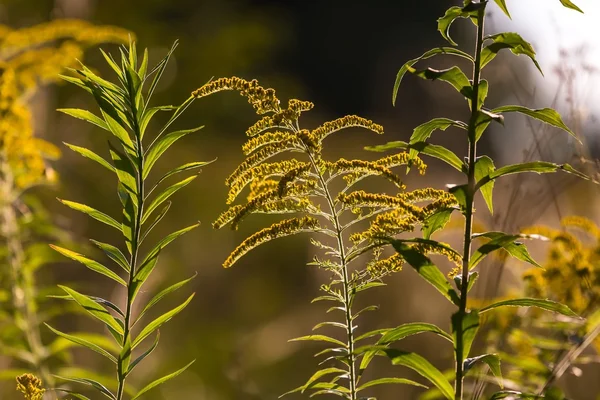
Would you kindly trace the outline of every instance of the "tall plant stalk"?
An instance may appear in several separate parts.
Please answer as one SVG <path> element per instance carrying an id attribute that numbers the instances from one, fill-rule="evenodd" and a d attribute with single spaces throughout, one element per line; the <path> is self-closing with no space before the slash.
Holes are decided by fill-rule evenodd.
<path id="1" fill-rule="evenodd" d="M 463 242 L 463 261 L 460 284 L 460 301 L 458 313 L 462 321 L 467 311 L 469 276 L 469 269 L 471 254 L 473 227 L 474 200 L 476 191 L 475 165 L 477 157 L 477 127 L 478 119 L 481 109 L 481 105 L 478 100 L 481 77 L 481 55 L 484 35 L 485 3 L 477 11 L 476 38 L 472 85 L 473 89 L 470 101 L 472 111 L 468 128 L 468 157 L 466 199 L 466 207 L 464 211 L 465 219 Z M 464 361 L 464 327 L 462 323 L 456 326 L 455 367 L 455 400 L 463 399 Z"/>

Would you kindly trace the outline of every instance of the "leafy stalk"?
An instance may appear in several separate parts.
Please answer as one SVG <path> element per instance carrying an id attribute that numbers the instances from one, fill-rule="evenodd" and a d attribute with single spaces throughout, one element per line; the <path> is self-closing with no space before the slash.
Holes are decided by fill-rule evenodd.
<path id="1" fill-rule="evenodd" d="M 472 85 L 473 89 L 470 100 L 472 112 L 468 129 L 469 146 L 468 153 L 468 179 L 466 193 L 466 206 L 464 212 L 465 217 L 464 234 L 462 276 L 460 287 L 460 301 L 458 313 L 461 322 L 466 315 L 469 283 L 469 273 L 472 239 L 474 198 L 476 191 L 475 164 L 477 157 L 477 140 L 476 136 L 477 122 L 481 107 L 479 100 L 479 91 L 481 80 L 481 57 L 484 35 L 485 3 L 477 10 L 477 30 Z M 463 399 L 464 361 L 464 324 L 460 323 L 456 325 L 455 362 L 455 400 Z"/>
<path id="2" fill-rule="evenodd" d="M 149 177 L 153 165 L 176 140 L 198 129 L 165 133 L 167 129 L 189 105 L 193 99 L 188 99 L 179 107 L 148 107 L 148 102 L 157 83 L 176 44 L 152 72 L 147 72 L 148 52 L 145 51 L 139 67 L 135 44 L 130 44 L 129 48 L 121 51 L 120 67 L 109 54 L 102 53 L 118 77 L 119 86 L 99 77 L 86 67 L 76 71 L 82 78 L 69 80 L 93 94 L 100 108 L 102 119 L 85 110 L 70 109 L 62 111 L 109 131 L 119 141 L 119 148 L 109 144 L 112 164 L 90 150 L 69 144 L 74 151 L 99 163 L 117 176 L 119 198 L 123 207 L 123 222 L 119 223 L 110 216 L 83 204 L 70 201 L 61 201 L 68 207 L 87 214 L 91 217 L 121 232 L 129 255 L 128 260 L 120 249 L 110 244 L 93 241 L 115 264 L 128 274 L 125 279 L 111 269 L 97 262 L 74 252 L 54 246 L 55 250 L 123 286 L 125 290 L 125 310 L 102 298 L 84 295 L 66 287 L 61 287 L 67 294 L 66 298 L 73 300 L 85 309 L 92 316 L 105 324 L 112 337 L 118 342 L 119 353 L 114 355 L 109 350 L 82 337 L 63 333 L 50 328 L 56 333 L 66 339 L 82 345 L 111 360 L 116 366 L 115 393 L 91 378 L 63 377 L 63 379 L 87 384 L 113 400 L 124 400 L 128 394 L 131 400 L 139 398 L 148 391 L 181 373 L 190 366 L 193 362 L 174 372 L 152 382 L 137 392 L 128 386 L 127 381 L 131 371 L 157 347 L 159 338 L 158 329 L 187 306 L 194 295 L 189 296 L 186 301 L 142 327 L 136 337 L 131 330 L 152 307 L 168 294 L 183 286 L 189 279 L 174 284 L 162 290 L 144 304 L 140 315 L 134 316 L 134 305 L 141 288 L 156 267 L 160 253 L 169 243 L 198 226 L 196 224 L 169 234 L 143 254 L 142 242 L 148 233 L 162 220 L 169 209 L 168 204 L 154 220 L 149 219 L 152 213 L 167 201 L 170 196 L 193 180 L 195 175 L 164 188 L 158 189 L 164 181 L 182 172 L 204 166 L 210 162 L 196 162 L 177 167 L 158 179 L 150 191 L 146 191 L 146 181 Z M 146 150 L 142 143 L 151 119 L 159 111 L 171 111 L 172 115 L 168 121 L 158 132 Z M 132 359 L 137 347 L 150 335 L 155 335 L 154 344 Z M 154 75 L 146 100 L 143 94 L 144 84 Z"/>

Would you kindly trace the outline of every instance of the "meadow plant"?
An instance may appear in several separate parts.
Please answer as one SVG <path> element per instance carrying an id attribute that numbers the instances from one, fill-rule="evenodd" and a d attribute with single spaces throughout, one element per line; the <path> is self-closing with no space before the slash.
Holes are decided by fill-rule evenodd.
<path id="1" fill-rule="evenodd" d="M 60 286 L 65 293 L 62 298 L 73 301 L 95 319 L 103 323 L 111 338 L 115 340 L 118 347 L 116 355 L 108 348 L 81 335 L 65 333 L 50 327 L 57 335 L 96 352 L 114 364 L 115 375 L 108 386 L 87 377 L 60 377 L 62 379 L 87 385 L 109 398 L 117 400 L 140 398 L 153 388 L 182 373 L 193 361 L 176 371 L 151 382 L 141 389 L 135 390 L 126 382 L 135 368 L 152 353 L 159 343 L 159 328 L 186 307 L 193 298 L 193 294 L 175 308 L 146 322 L 152 308 L 166 296 L 188 283 L 192 278 L 168 286 L 150 298 L 140 295 L 140 291 L 153 272 L 163 249 L 175 239 L 197 227 L 198 222 L 168 235 L 154 244 L 147 243 L 147 235 L 166 216 L 171 204 L 168 198 L 195 179 L 196 174 L 164 187 L 166 181 L 186 171 L 196 170 L 210 162 L 191 162 L 173 169 L 151 183 L 149 179 L 153 166 L 173 143 L 200 128 L 168 132 L 171 125 L 193 101 L 192 96 L 179 106 L 150 106 L 149 102 L 176 45 L 170 50 L 165 58 L 152 69 L 148 70 L 148 51 L 138 60 L 135 43 L 126 48 L 122 48 L 120 64 L 111 55 L 101 52 L 117 77 L 117 85 L 102 78 L 83 65 L 73 71 L 78 77 L 63 76 L 64 79 L 82 88 L 93 96 L 99 108 L 100 116 L 86 110 L 76 109 L 60 109 L 64 113 L 84 120 L 112 134 L 116 144 L 109 142 L 110 162 L 90 149 L 68 144 L 70 149 L 94 161 L 114 175 L 117 180 L 116 191 L 122 207 L 121 221 L 89 206 L 72 201 L 60 200 L 65 205 L 115 229 L 123 238 L 123 249 L 112 244 L 91 240 L 95 245 L 103 251 L 119 272 L 81 254 L 58 246 L 51 246 L 58 252 L 116 283 L 122 292 L 116 303 L 101 297 L 87 295 L 66 286 Z M 171 113 L 170 119 L 154 135 L 147 132 L 151 120 L 158 112 Z M 142 350 L 142 342 L 152 338 L 152 342 Z M 81 397 L 70 389 L 56 389 Z M 144 139 L 151 141 L 146 146 Z"/>
<path id="2" fill-rule="evenodd" d="M 52 311 L 46 305 L 40 310 L 38 292 L 48 289 L 48 285 L 38 284 L 35 278 L 36 271 L 54 258 L 43 241 L 51 237 L 55 239 L 64 235 L 56 228 L 31 189 L 37 186 L 54 184 L 58 177 L 49 162 L 60 157 L 60 149 L 33 134 L 36 128 L 31 109 L 31 98 L 47 85 L 59 81 L 59 74 L 64 68 L 75 65 L 77 58 L 82 58 L 87 48 L 103 43 L 126 43 L 130 34 L 125 30 L 110 26 L 96 26 L 87 22 L 75 20 L 57 20 L 21 29 L 13 29 L 7 26 L 0 26 L 0 117 L 0 226 L 3 243 L 2 248 L 2 261 L 7 267 L 0 272 L 2 300 L 0 304 L 0 353 L 17 361 L 14 367 L 3 371 L 2 377 L 12 379 L 21 372 L 32 371 L 39 375 L 46 384 L 52 385 L 53 379 L 48 366 L 52 358 L 64 357 L 63 351 L 59 351 L 60 342 L 45 343 L 39 327 Z"/>
<path id="3" fill-rule="evenodd" d="M 293 216 L 254 233 L 242 242 L 222 264 L 229 268 L 253 248 L 276 239 L 305 232 L 312 233 L 311 242 L 322 254 L 315 256 L 310 264 L 328 272 L 331 278 L 319 287 L 324 294 L 312 300 L 334 303 L 328 311 L 340 317 L 319 323 L 312 330 L 327 329 L 333 333 L 306 335 L 292 340 L 323 342 L 328 346 L 316 355 L 325 359 L 318 365 L 332 365 L 317 370 L 304 384 L 288 393 L 311 391 L 313 395 L 333 394 L 348 399 L 357 400 L 364 390 L 380 384 L 406 384 L 423 386 L 405 378 L 382 378 L 361 382 L 363 370 L 358 363 L 370 347 L 366 346 L 374 336 L 382 335 L 381 331 L 359 331 L 357 321 L 363 313 L 377 308 L 372 306 L 356 310 L 354 305 L 357 295 L 371 288 L 384 285 L 383 278 L 401 270 L 404 259 L 397 254 L 383 256 L 383 248 L 390 245 L 393 238 L 422 226 L 427 237 L 409 240 L 395 239 L 397 245 L 417 254 L 437 253 L 459 263 L 460 255 L 444 244 L 426 239 L 437 227 L 430 219 L 432 215 L 447 212 L 458 205 L 453 195 L 442 190 L 426 189 L 407 191 L 401 179 L 391 168 L 407 166 L 423 173 L 426 167 L 418 157 L 402 152 L 373 161 L 339 159 L 334 161 L 325 160 L 322 153 L 327 136 L 357 127 L 382 135 L 383 127 L 362 117 L 351 115 L 330 121 L 310 130 L 300 126 L 301 115 L 314 107 L 311 102 L 292 99 L 284 109 L 273 89 L 265 89 L 254 80 L 250 81 L 235 77 L 216 79 L 193 92 L 194 97 L 201 98 L 220 91 L 235 90 L 245 97 L 262 118 L 247 130 L 248 141 L 242 147 L 246 158 L 226 180 L 229 190 L 227 202 L 233 204 L 245 188 L 249 187 L 245 202 L 231 206 L 217 218 L 212 227 L 219 228 L 229 225 L 235 230 L 244 219 L 254 214 L 289 214 Z M 362 179 L 375 176 L 389 183 L 390 193 L 365 191 L 359 187 Z"/>

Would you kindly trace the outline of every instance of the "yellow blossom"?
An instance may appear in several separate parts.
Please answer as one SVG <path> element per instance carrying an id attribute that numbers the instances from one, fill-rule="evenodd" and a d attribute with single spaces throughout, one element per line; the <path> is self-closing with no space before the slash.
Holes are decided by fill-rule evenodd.
<path id="1" fill-rule="evenodd" d="M 16 377 L 17 383 L 17 390 L 23 393 L 25 400 L 42 400 L 45 391 L 42 387 L 42 382 L 39 378 L 34 375 L 30 374 L 24 374 Z"/>

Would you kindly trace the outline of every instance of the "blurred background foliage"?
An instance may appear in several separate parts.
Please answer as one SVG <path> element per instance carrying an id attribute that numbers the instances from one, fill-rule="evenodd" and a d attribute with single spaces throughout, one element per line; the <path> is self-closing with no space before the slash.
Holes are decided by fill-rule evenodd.
<path id="1" fill-rule="evenodd" d="M 334 0 L 322 2 L 258 0 L 4 0 L 0 3 L 0 23 L 15 27 L 28 26 L 59 18 L 79 18 L 98 24 L 116 25 L 134 32 L 140 47 L 148 47 L 156 63 L 177 38 L 181 42 L 155 95 L 155 104 L 179 104 L 210 78 L 234 75 L 258 79 L 264 86 L 276 88 L 282 101 L 290 97 L 313 101 L 317 105 L 309 118 L 313 126 L 345 114 L 358 114 L 384 125 L 387 134 L 381 139 L 364 133 L 331 139 L 337 156 L 356 156 L 366 144 L 409 138 L 413 127 L 439 114 L 459 118 L 464 111 L 450 89 L 408 79 L 394 109 L 390 103 L 391 85 L 400 64 L 440 42 L 434 22 L 452 2 L 439 0 L 425 2 L 421 0 L 353 2 Z M 320 319 L 323 306 L 309 302 L 318 293 L 319 271 L 304 264 L 312 258 L 308 241 L 292 237 L 255 251 L 230 270 L 220 268 L 230 249 L 264 223 L 250 221 L 238 231 L 213 231 L 209 224 L 225 208 L 225 177 L 244 158 L 240 149 L 246 129 L 255 119 L 244 98 L 224 95 L 196 101 L 178 121 L 177 128 L 206 125 L 156 166 L 163 172 L 183 161 L 217 158 L 183 194 L 178 194 L 169 218 L 152 234 L 158 237 L 184 226 L 191 217 L 202 221 L 202 227 L 178 240 L 163 254 L 153 282 L 161 282 L 161 275 L 171 274 L 179 279 L 199 273 L 193 283 L 197 296 L 184 313 L 162 328 L 162 343 L 145 365 L 148 377 L 140 386 L 161 373 L 171 371 L 193 355 L 198 361 L 183 375 L 147 395 L 149 399 L 269 400 L 304 382 L 312 373 L 314 347 L 288 343 L 287 339 L 306 334 Z M 117 197 L 105 189 L 116 186 L 111 175 L 74 153 L 67 152 L 54 165 L 60 181 L 54 188 L 37 190 L 58 225 L 76 238 L 111 239 L 108 229 L 57 203 L 55 197 L 71 199 L 114 214 L 118 210 Z M 545 212 L 533 214 L 526 202 L 509 216 L 501 212 L 491 218 L 481 211 L 481 223 L 492 228 L 497 224 L 508 225 L 505 230 L 517 230 L 534 223 L 558 224 L 562 213 L 575 212 L 594 218 L 590 189 L 561 178 L 541 179 L 541 189 L 526 181 L 509 180 L 498 192 L 498 210 L 516 201 L 547 201 Z M 60 107 L 91 108 L 90 100 L 68 85 L 57 85 L 40 92 L 32 100 L 35 134 L 59 146 L 64 141 L 103 152 L 108 138 L 98 129 L 53 111 Z M 417 319 L 444 325 L 449 310 L 439 306 L 435 292 L 420 281 L 409 270 L 392 277 L 388 288 L 374 292 L 382 310 L 364 318 L 371 328 L 394 326 Z M 489 69 L 486 77 L 494 88 L 489 103 L 499 103 L 503 98 L 532 95 L 526 68 L 518 71 L 520 79 L 515 81 L 511 67 L 518 68 L 520 59 L 513 66 Z M 504 143 L 482 143 L 482 151 L 492 156 L 525 157 L 534 144 L 526 133 L 539 128 L 508 121 Z M 46 266 L 38 278 L 46 285 L 55 282 L 76 282 L 100 295 L 112 289 L 88 281 L 92 275 L 79 266 L 65 261 Z M 407 338 L 403 345 L 420 353 L 443 369 L 451 367 L 451 353 L 440 354 L 436 337 Z M 573 399 L 595 399 L 600 388 L 597 368 L 587 367 L 577 386 L 566 378 Z M 427 175 L 418 182 L 408 181 L 409 187 L 429 185 L 440 188 L 458 176 L 442 174 L 439 163 L 431 162 Z M 545 160 L 562 161 L 580 156 L 558 139 L 546 144 Z M 372 393 L 380 398 L 416 399 L 417 390 L 380 387 Z M 67 314 L 56 326 L 64 331 L 77 331 L 90 322 Z M 99 372 L 109 367 L 87 351 L 75 351 L 74 356 Z M 518 286 L 523 266 L 508 266 L 504 272 L 506 286 Z M 111 77 L 95 48 L 86 53 L 86 63 Z M 496 270 L 481 297 L 505 294 L 506 288 L 499 285 Z M 0 398 L 14 398 L 14 381 L 0 382 Z M 458 150 L 465 146 L 451 135 L 440 135 L 441 144 Z M 441 240 L 458 243 L 451 230 Z M 413 377 L 410 372 L 391 370 L 391 374 Z M 540 245 L 538 255 L 542 258 L 546 250 Z M 104 49 L 112 52 L 117 48 L 107 44 Z M 547 107 L 548 99 L 535 100 Z"/>

